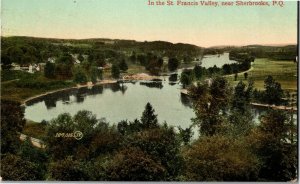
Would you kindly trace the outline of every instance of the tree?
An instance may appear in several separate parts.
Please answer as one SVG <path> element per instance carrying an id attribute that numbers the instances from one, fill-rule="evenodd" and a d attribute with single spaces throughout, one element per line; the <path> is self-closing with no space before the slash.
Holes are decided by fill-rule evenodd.
<path id="1" fill-rule="evenodd" d="M 260 178 L 270 181 L 288 181 L 292 180 L 296 178 L 297 172 L 297 143 L 289 141 L 291 126 L 290 128 L 289 120 L 288 116 L 284 112 L 276 110 L 269 110 L 266 114 L 261 116 L 261 123 L 257 129 L 253 132 L 252 139 L 254 142 L 253 144 L 258 155 L 263 162 L 262 166 L 260 170 Z"/>
<path id="2" fill-rule="evenodd" d="M 74 65 L 74 59 L 70 54 L 66 53 L 65 53 L 59 57 L 56 62 L 61 64 L 65 64 L 70 66 Z"/>
<path id="3" fill-rule="evenodd" d="M 22 59 L 24 54 L 22 50 L 23 49 L 21 49 L 18 47 L 10 47 L 7 49 L 7 53 L 12 63 L 16 63 L 20 64 L 22 63 Z"/>
<path id="4" fill-rule="evenodd" d="M 242 113 L 245 113 L 249 108 L 250 103 L 252 95 L 253 89 L 253 83 L 254 82 L 250 81 L 246 89 L 246 86 L 241 80 L 236 86 L 234 92 L 234 94 L 232 100 L 232 108 L 233 110 L 237 110 Z"/>
<path id="5" fill-rule="evenodd" d="M 19 151 L 19 155 L 20 155 L 22 159 L 33 163 L 35 164 L 40 174 L 40 180 L 45 179 L 45 175 L 46 175 L 48 159 L 47 155 L 43 149 L 37 148 L 32 145 L 31 140 L 28 136 L 25 141 L 22 143 Z"/>
<path id="6" fill-rule="evenodd" d="M 148 70 L 151 74 L 158 75 L 159 75 L 160 70 L 161 72 L 161 68 L 163 65 L 163 60 L 161 58 L 157 59 L 158 58 L 154 58 L 150 59 L 146 68 L 146 70 Z"/>
<path id="7" fill-rule="evenodd" d="M 197 86 L 192 86 L 188 89 L 188 93 L 192 99 L 194 108 L 196 114 L 196 118 L 194 119 L 195 123 L 200 126 L 200 131 L 201 135 L 206 135 L 211 136 L 221 131 L 223 131 L 224 123 L 226 123 L 225 119 L 226 111 L 228 108 L 229 101 L 231 94 L 231 89 L 227 80 L 222 77 L 218 77 L 213 78 L 211 84 L 205 83 L 204 84 L 198 83 Z"/>
<path id="8" fill-rule="evenodd" d="M 178 130 L 179 128 L 179 135 L 182 140 L 182 142 L 186 145 L 188 145 L 193 135 L 192 128 L 192 126 L 188 127 L 190 128 L 182 129 L 179 125 Z"/>
<path id="9" fill-rule="evenodd" d="M 135 63 L 137 59 L 136 54 L 133 50 L 132 56 L 131 54 L 130 59 L 130 61 L 133 63 Z"/>
<path id="10" fill-rule="evenodd" d="M 91 81 L 94 83 L 96 83 L 98 79 L 102 80 L 103 78 L 103 74 L 102 70 L 98 69 L 96 66 L 92 66 L 91 71 Z"/>
<path id="11" fill-rule="evenodd" d="M 154 128 L 158 127 L 158 123 L 157 116 L 155 113 L 154 115 L 155 111 L 150 103 L 148 102 L 145 107 L 145 109 L 142 115 L 141 119 L 141 123 L 142 123 L 144 128 Z"/>
<path id="12" fill-rule="evenodd" d="M 174 71 L 179 67 L 179 63 L 180 64 L 178 59 L 176 58 L 170 58 L 168 63 L 168 67 L 169 71 Z"/>
<path id="13" fill-rule="evenodd" d="M 272 76 L 268 76 L 265 80 L 264 82 L 265 92 L 264 99 L 263 99 L 265 103 L 279 105 L 283 102 L 282 97 L 283 99 L 284 93 L 281 87 L 281 84 L 275 81 Z"/>
<path id="14" fill-rule="evenodd" d="M 124 72 L 128 70 L 128 66 L 125 60 L 126 59 L 122 59 L 120 63 L 119 64 L 120 71 L 121 70 Z"/>
<path id="15" fill-rule="evenodd" d="M 186 180 L 191 181 L 215 181 L 255 181 L 258 179 L 259 161 L 255 154 L 252 153 L 250 147 L 245 144 L 244 140 L 240 138 L 239 139 L 226 137 L 226 136 L 215 135 L 211 137 L 202 137 L 193 143 L 191 146 L 184 149 L 183 154 L 185 160 L 186 166 L 184 173 Z"/>
<path id="16" fill-rule="evenodd" d="M 231 124 L 230 129 L 229 127 L 228 133 L 232 136 L 241 136 L 248 135 L 254 126 L 253 118 L 254 118 L 253 114 L 251 111 L 250 103 L 253 95 L 253 82 L 249 80 L 248 86 L 241 81 L 235 86 L 234 93 L 231 100 L 231 112 L 229 115 L 228 120 Z"/>
<path id="17" fill-rule="evenodd" d="M 68 156 L 72 156 L 76 159 L 90 159 L 94 156 L 99 156 L 99 153 L 105 153 L 116 148 L 120 141 L 118 135 L 117 130 L 113 127 L 109 128 L 108 124 L 103 120 L 98 120 L 95 115 L 88 111 L 80 111 L 72 117 L 68 114 L 62 114 L 57 117 L 51 121 L 47 124 L 46 135 L 45 139 L 47 147 L 46 146 L 47 151 L 53 160 L 60 160 L 64 159 Z M 73 136 L 58 136 L 61 134 L 72 134 L 77 131 L 81 136 L 78 140 Z"/>
<path id="18" fill-rule="evenodd" d="M 199 65 L 195 65 L 194 69 L 194 73 L 197 80 L 198 78 L 198 80 L 202 78 L 201 77 L 203 76 L 203 71 L 201 70 L 203 70 L 201 66 Z"/>
<path id="19" fill-rule="evenodd" d="M 223 73 L 226 75 L 227 74 L 231 74 L 232 73 L 232 69 L 230 64 L 224 64 L 222 68 L 223 69 Z"/>
<path id="20" fill-rule="evenodd" d="M 192 79 L 191 78 L 188 74 L 183 72 L 181 75 L 180 80 L 181 84 L 182 82 L 183 88 L 187 88 L 185 87 L 189 85 L 192 83 Z"/>
<path id="21" fill-rule="evenodd" d="M 6 53 L 2 52 L 1 54 L 1 58 L 2 68 L 3 70 L 8 69 L 10 69 L 12 66 L 12 61 L 8 55 Z"/>
<path id="22" fill-rule="evenodd" d="M 48 78 L 55 78 L 55 64 L 53 63 L 47 62 L 44 69 L 44 76 Z"/>
<path id="23" fill-rule="evenodd" d="M 171 181 L 178 180 L 179 175 L 181 174 L 184 166 L 183 158 L 180 154 L 180 148 L 181 142 L 178 138 L 177 135 L 172 127 L 168 127 L 166 124 L 161 127 L 149 129 L 145 129 L 140 132 L 134 133 L 130 136 L 127 137 L 123 144 L 124 147 L 133 147 L 140 148 L 144 153 L 149 155 L 156 163 L 160 163 L 163 168 L 164 166 L 166 173 L 166 177 L 165 181 Z"/>
<path id="24" fill-rule="evenodd" d="M 21 108 L 21 104 L 17 102 L 6 100 L 2 100 L 1 98 L 1 153 L 3 154 L 8 152 L 13 153 L 15 153 L 18 148 L 20 144 L 19 137 L 19 133 L 22 132 L 23 128 L 25 124 L 24 113 L 22 109 Z"/>
<path id="25" fill-rule="evenodd" d="M 130 147 L 122 150 L 117 153 L 113 158 L 107 169 L 107 173 L 109 180 L 114 181 L 162 181 L 166 179 L 166 170 L 160 163 L 153 159 L 147 154 L 140 149 L 136 147 Z"/>
<path id="26" fill-rule="evenodd" d="M 49 168 L 49 172 L 52 179 L 60 181 L 86 181 L 90 179 L 89 175 L 85 169 L 85 167 L 84 163 L 78 161 L 73 159 L 72 157 L 67 157 L 66 159 L 51 163 Z"/>
<path id="27" fill-rule="evenodd" d="M 89 72 L 90 74 L 90 71 L 92 64 L 87 61 L 83 61 L 80 66 L 81 66 L 81 67 L 84 71 L 84 72 L 88 74 Z"/>
<path id="28" fill-rule="evenodd" d="M 114 64 L 113 64 L 111 69 L 111 73 L 113 78 L 118 79 L 120 76 L 120 70 L 118 66 Z"/>
<path id="29" fill-rule="evenodd" d="M 79 54 L 78 56 L 78 60 L 81 62 L 85 61 L 84 60 L 84 56 L 83 58 L 82 54 Z"/>
<path id="30" fill-rule="evenodd" d="M 190 55 L 185 55 L 183 58 L 183 62 L 187 64 L 192 62 L 193 59 L 192 59 Z"/>
<path id="31" fill-rule="evenodd" d="M 46 129 L 46 136 L 45 140 L 47 147 L 46 146 L 47 152 L 54 160 L 58 159 L 64 159 L 66 156 L 74 154 L 74 150 L 73 150 L 76 144 L 76 140 L 72 137 L 56 137 L 57 133 L 73 133 L 75 130 L 75 125 L 73 122 L 72 117 L 68 114 L 61 114 L 56 118 L 50 121 Z"/>
<path id="32" fill-rule="evenodd" d="M 72 71 L 71 69 L 72 67 L 65 64 L 56 64 L 55 67 L 56 65 L 55 70 L 55 75 L 60 78 L 63 79 L 68 79 L 72 77 Z"/>
<path id="33" fill-rule="evenodd" d="M 234 81 L 237 81 L 238 75 L 238 73 L 235 73 L 234 77 Z"/>
<path id="34" fill-rule="evenodd" d="M 10 154 L 6 154 L 8 155 L 0 155 L 2 156 L 1 161 L 1 177 L 2 177 L 4 181 L 35 181 L 35 180 L 39 181 L 43 180 L 45 176 L 43 175 L 44 173 L 39 171 L 38 165 L 32 162 L 25 160 L 21 157 L 16 155 Z"/>
<path id="35" fill-rule="evenodd" d="M 37 59 L 33 56 L 26 54 L 24 55 L 23 56 L 21 61 L 21 65 L 25 65 L 24 66 L 28 65 L 32 63 L 36 63 Z"/>
<path id="36" fill-rule="evenodd" d="M 78 67 L 77 67 L 73 70 L 75 70 L 74 73 L 74 77 L 73 81 L 76 83 L 86 83 L 87 81 L 87 77 L 85 73 L 82 68 Z"/>
<path id="37" fill-rule="evenodd" d="M 248 73 L 246 72 L 245 71 L 244 76 L 244 77 L 246 81 L 248 77 Z"/>
<path id="38" fill-rule="evenodd" d="M 171 74 L 169 77 L 169 82 L 177 82 L 178 78 L 178 74 Z"/>
<path id="39" fill-rule="evenodd" d="M 74 64 L 74 58 L 69 54 L 66 53 L 62 55 L 56 60 L 56 65 L 55 72 L 56 70 L 56 75 L 63 79 L 68 79 L 72 77 L 72 71 Z"/>
<path id="40" fill-rule="evenodd" d="M 147 64 L 146 56 L 144 55 L 139 55 L 138 54 L 137 59 L 140 63 L 142 66 L 147 66 L 148 62 Z"/>

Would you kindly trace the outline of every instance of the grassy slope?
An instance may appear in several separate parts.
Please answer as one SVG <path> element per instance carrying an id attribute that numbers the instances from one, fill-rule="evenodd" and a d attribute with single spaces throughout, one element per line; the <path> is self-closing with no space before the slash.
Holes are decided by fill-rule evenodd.
<path id="1" fill-rule="evenodd" d="M 264 89 L 264 81 L 267 76 L 270 75 L 278 82 L 280 83 L 283 89 L 292 92 L 296 92 L 297 90 L 297 64 L 292 61 L 272 61 L 268 59 L 256 59 L 252 66 L 253 68 L 254 69 L 248 72 L 248 77 L 250 77 L 254 80 L 256 88 L 261 90 Z M 241 80 L 245 80 L 243 74 L 239 74 L 237 81 L 234 81 L 234 76 L 226 76 L 226 77 L 231 83 L 235 85 L 236 84 Z"/>
<path id="2" fill-rule="evenodd" d="M 45 134 L 46 129 L 46 125 L 40 124 L 42 123 L 38 123 L 28 120 L 27 120 L 23 130 L 23 134 L 39 139 L 43 138 L 43 137 Z"/>
<path id="3" fill-rule="evenodd" d="M 55 90 L 74 86 L 74 84 L 70 82 L 65 84 L 65 85 L 60 84 L 54 85 L 57 80 L 53 80 L 45 78 L 41 73 L 32 74 L 28 75 L 29 74 L 24 72 L 21 75 L 19 71 L 10 71 L 8 72 L 1 72 L 1 98 L 3 99 L 7 99 L 21 102 L 22 103 L 27 99 L 34 96 L 42 94 L 46 92 Z M 17 84 L 19 81 L 18 82 L 18 78 L 23 79 L 27 78 L 31 78 L 41 83 L 48 84 L 46 83 L 55 82 L 52 85 L 46 88 L 41 87 L 41 88 L 37 87 L 33 88 L 18 87 Z M 11 79 L 9 80 L 3 80 L 5 79 Z M 15 74 L 18 73 L 18 75 Z"/>

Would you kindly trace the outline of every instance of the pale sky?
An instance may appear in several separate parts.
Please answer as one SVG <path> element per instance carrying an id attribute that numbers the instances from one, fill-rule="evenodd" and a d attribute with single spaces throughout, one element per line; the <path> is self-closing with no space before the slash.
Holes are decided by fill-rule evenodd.
<path id="1" fill-rule="evenodd" d="M 194 6 L 190 7 L 174 6 L 147 6 L 148 0 L 2 0 L 1 13 L 2 35 L 7 36 L 27 36 L 57 38 L 73 38 L 77 39 L 86 38 L 97 38 L 130 39 L 140 41 L 148 41 L 161 40 L 176 43 L 180 42 L 193 44 L 205 47 L 221 45 L 276 44 L 293 44 L 297 43 L 297 2 L 286 1 L 284 7 L 275 6 L 263 7 L 212 7 Z"/>

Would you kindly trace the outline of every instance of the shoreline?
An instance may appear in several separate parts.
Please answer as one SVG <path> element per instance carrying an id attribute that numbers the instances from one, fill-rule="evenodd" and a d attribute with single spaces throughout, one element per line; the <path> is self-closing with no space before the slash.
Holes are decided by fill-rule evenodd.
<path id="1" fill-rule="evenodd" d="M 265 104 L 251 102 L 250 105 L 257 107 L 270 108 L 277 110 L 291 111 L 296 112 L 298 111 L 297 107 L 284 106 L 280 106 Z"/>
<path id="2" fill-rule="evenodd" d="M 73 87 L 69 87 L 55 90 L 50 91 L 37 95 L 30 97 L 26 99 L 21 102 L 21 106 L 26 106 L 26 103 L 37 98 L 41 97 L 58 92 L 60 92 L 72 89 L 79 89 L 85 87 L 91 87 L 99 85 L 109 84 L 113 84 L 119 82 L 116 80 L 102 80 L 102 81 L 95 83 L 97 84 L 92 84 L 88 82 L 87 84 L 81 85 L 77 84 L 77 85 Z"/>
<path id="3" fill-rule="evenodd" d="M 138 76 L 141 74 L 130 75 L 132 76 L 126 76 L 127 78 L 118 79 L 118 80 L 105 79 L 100 81 L 95 84 L 90 83 L 92 82 L 87 82 L 87 83 L 83 85 L 77 84 L 76 86 L 63 88 L 49 91 L 43 93 L 38 95 L 33 96 L 21 101 L 21 106 L 26 106 L 26 103 L 37 98 L 45 96 L 51 94 L 68 90 L 73 89 L 79 89 L 85 87 L 91 87 L 99 85 L 109 84 L 113 84 L 118 82 L 119 81 L 127 81 L 125 80 L 134 81 L 142 81 L 147 80 L 145 81 L 156 79 L 158 79 L 162 76 L 153 76 L 151 75 L 143 76 L 143 72 L 142 74 L 141 72 L 142 76 Z"/>

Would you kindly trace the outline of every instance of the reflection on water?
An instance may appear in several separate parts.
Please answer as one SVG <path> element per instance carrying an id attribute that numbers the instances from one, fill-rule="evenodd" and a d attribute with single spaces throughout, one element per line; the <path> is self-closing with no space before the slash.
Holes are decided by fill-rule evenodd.
<path id="1" fill-rule="evenodd" d="M 172 82 L 177 82 L 178 78 L 178 74 L 171 74 L 169 77 L 169 81 Z"/>
<path id="2" fill-rule="evenodd" d="M 265 115 L 263 114 L 267 113 L 268 108 L 264 107 L 259 107 L 255 106 L 257 107 L 252 106 L 251 111 L 253 113 L 254 119 L 253 119 L 256 124 L 260 123 L 260 116 Z M 293 120 L 294 124 L 297 124 L 297 114 L 293 112 L 291 113 L 293 114 L 290 114 L 288 111 L 287 113 L 289 114 L 293 116 Z"/>
<path id="3" fill-rule="evenodd" d="M 180 126 L 183 128 L 188 128 L 191 124 L 191 118 L 195 117 L 190 100 L 187 96 L 181 95 L 180 91 L 181 87 L 178 82 L 178 74 L 174 74 L 163 81 L 159 80 L 155 81 L 147 81 L 139 82 L 133 81 L 94 86 L 91 88 L 77 88 L 69 89 L 64 91 L 58 92 L 34 99 L 26 103 L 25 114 L 25 118 L 38 122 L 45 120 L 49 121 L 62 113 L 70 113 L 72 116 L 81 110 L 86 110 L 90 111 L 97 116 L 98 119 L 105 117 L 108 122 L 117 123 L 123 120 L 127 120 L 132 121 L 137 118 L 140 118 L 146 104 L 150 102 L 158 115 L 158 119 L 161 123 L 165 121 L 170 125 L 175 126 Z M 207 64 L 208 58 L 202 59 L 202 64 L 206 66 L 211 66 L 219 60 L 222 65 L 229 61 L 228 55 L 224 54 L 219 57 L 213 57 L 215 62 Z M 264 111 L 261 109 L 254 109 L 255 122 L 258 122 L 258 117 Z M 180 69 L 177 73 L 180 74 Z"/>
<path id="4" fill-rule="evenodd" d="M 153 106 L 160 122 L 166 121 L 168 124 L 185 128 L 189 127 L 191 123 L 190 119 L 194 117 L 194 113 L 189 102 L 188 98 L 180 95 L 180 85 L 177 83 L 169 86 L 169 81 L 147 81 L 139 82 L 139 85 L 133 82 L 121 82 L 113 84 L 100 85 L 89 88 L 84 87 L 79 89 L 75 88 L 51 94 L 38 98 L 26 103 L 25 113 L 25 117 L 34 121 L 39 122 L 43 120 L 50 120 L 62 113 L 69 113 L 72 115 L 76 114 L 79 110 L 88 110 L 93 112 L 99 118 L 105 117 L 109 122 L 114 123 L 127 119 L 130 121 L 141 117 L 142 113 L 147 102 L 150 102 Z"/>
<path id="5" fill-rule="evenodd" d="M 186 94 L 182 94 L 181 92 L 180 99 L 182 104 L 187 107 L 192 108 L 192 104 L 190 99 L 189 98 Z"/>
<path id="6" fill-rule="evenodd" d="M 151 88 L 157 88 L 162 89 L 163 87 L 163 86 L 162 82 L 140 82 L 140 86 L 141 85 Z"/>

